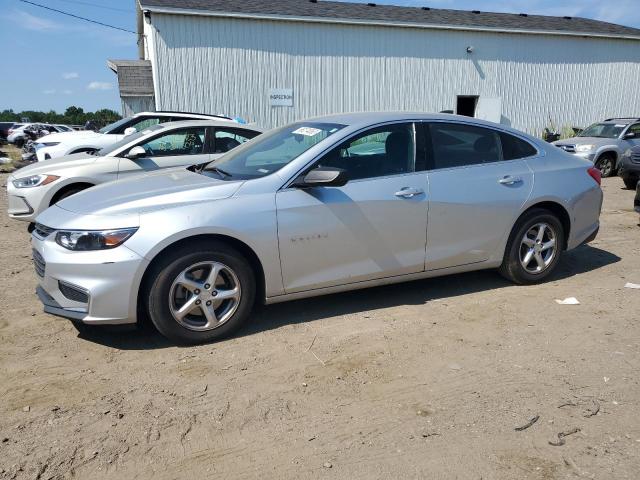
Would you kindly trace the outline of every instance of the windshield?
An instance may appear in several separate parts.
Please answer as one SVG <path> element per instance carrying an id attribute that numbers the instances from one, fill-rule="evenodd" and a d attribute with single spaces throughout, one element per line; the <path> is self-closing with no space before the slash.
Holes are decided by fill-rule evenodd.
<path id="1" fill-rule="evenodd" d="M 157 126 L 153 126 L 141 132 L 137 132 L 133 134 L 126 136 L 119 141 L 115 143 L 103 148 L 96 153 L 97 156 L 106 156 L 110 154 L 120 148 L 156 130 L 164 128 L 158 125 Z"/>
<path id="2" fill-rule="evenodd" d="M 598 124 L 594 124 L 588 127 L 584 130 L 577 136 L 582 137 L 587 137 L 610 138 L 618 138 L 621 133 L 626 126 L 622 124 L 606 123 L 600 123 Z"/>
<path id="3" fill-rule="evenodd" d="M 219 171 L 224 178 L 243 179 L 259 178 L 270 174 L 280 169 L 312 147 L 336 132 L 345 127 L 345 125 L 326 123 L 305 122 L 288 125 L 263 134 L 248 142 L 234 149 L 206 167 L 205 171 Z"/>
<path id="4" fill-rule="evenodd" d="M 124 118 L 122 119 L 117 121 L 113 123 L 109 124 L 102 128 L 97 131 L 100 133 L 107 134 L 121 126 L 130 121 L 130 118 Z"/>

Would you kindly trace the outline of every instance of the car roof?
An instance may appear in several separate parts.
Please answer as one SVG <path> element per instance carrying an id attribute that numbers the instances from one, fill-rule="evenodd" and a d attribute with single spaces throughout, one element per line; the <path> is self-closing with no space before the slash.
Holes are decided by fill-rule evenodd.
<path id="1" fill-rule="evenodd" d="M 223 119 L 227 121 L 234 121 L 232 118 L 224 115 L 212 114 L 207 114 L 191 112 L 171 111 L 146 111 L 134 114 L 133 117 L 136 117 L 144 115 L 170 116 L 200 117 L 205 118 L 216 118 Z"/>
<path id="2" fill-rule="evenodd" d="M 499 127 L 507 130 L 511 130 L 510 128 L 490 122 L 472 117 L 451 114 L 435 113 L 413 112 L 358 112 L 354 113 L 335 114 L 317 117 L 306 120 L 330 123 L 334 123 L 351 126 L 366 126 L 379 123 L 408 120 L 407 121 L 427 120 L 445 121 L 452 120 L 492 127 Z"/>
<path id="3" fill-rule="evenodd" d="M 167 122 L 155 125 L 155 127 L 160 127 L 153 130 L 156 132 L 160 131 L 161 129 L 187 127 L 196 127 L 200 126 L 205 127 L 220 127 L 251 130 L 253 131 L 264 132 L 263 128 L 253 125 L 234 123 L 223 120 L 181 120 L 179 121 Z"/>
<path id="4" fill-rule="evenodd" d="M 623 117 L 619 118 L 609 118 L 604 121 L 598 123 L 616 124 L 625 125 L 639 121 L 640 121 L 640 118 L 634 117 Z"/>

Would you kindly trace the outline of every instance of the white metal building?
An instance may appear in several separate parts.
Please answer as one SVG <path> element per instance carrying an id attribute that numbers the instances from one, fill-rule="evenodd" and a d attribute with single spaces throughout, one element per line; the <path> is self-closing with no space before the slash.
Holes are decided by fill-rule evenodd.
<path id="1" fill-rule="evenodd" d="M 537 134 L 552 120 L 556 125 L 584 126 L 607 117 L 640 115 L 640 30 L 582 18 L 537 16 L 302 0 L 272 0 L 249 2 L 230 0 L 138 0 L 139 58 L 150 62 L 156 109 L 235 115 L 268 128 L 307 117 L 337 112 L 375 110 L 436 112 L 446 110 L 482 117 Z"/>

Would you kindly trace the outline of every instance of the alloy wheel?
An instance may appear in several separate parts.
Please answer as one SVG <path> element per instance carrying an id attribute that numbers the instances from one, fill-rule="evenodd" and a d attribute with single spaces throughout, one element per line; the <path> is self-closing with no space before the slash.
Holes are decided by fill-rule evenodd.
<path id="1" fill-rule="evenodd" d="M 611 176 L 613 171 L 613 161 L 608 157 L 606 157 L 598 161 L 598 165 L 597 167 L 601 172 L 602 177 L 606 178 Z"/>
<path id="2" fill-rule="evenodd" d="M 545 271 L 553 261 L 556 255 L 558 242 L 556 233 L 552 226 L 547 223 L 542 222 L 535 224 L 528 229 L 521 240 L 520 251 L 520 262 L 523 268 L 530 274 L 539 274 Z"/>
<path id="3" fill-rule="evenodd" d="M 242 294 L 240 283 L 236 274 L 230 267 L 219 262 L 207 261 L 192 265 L 182 271 L 174 280 L 171 287 L 169 297 L 169 305 L 172 316 L 178 323 L 189 330 L 200 331 L 212 330 L 221 326 L 231 318 L 238 308 Z"/>

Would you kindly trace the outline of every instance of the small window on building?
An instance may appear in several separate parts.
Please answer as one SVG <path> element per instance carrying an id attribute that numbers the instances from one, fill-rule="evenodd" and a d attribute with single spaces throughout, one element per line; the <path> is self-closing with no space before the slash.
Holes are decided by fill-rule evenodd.
<path id="1" fill-rule="evenodd" d="M 430 127 L 433 155 L 433 164 L 434 169 L 448 168 L 495 162 L 502 160 L 498 133 L 490 129 L 468 125 L 447 123 L 431 123 Z"/>
<path id="2" fill-rule="evenodd" d="M 537 150 L 529 143 L 521 139 L 505 133 L 500 133 L 500 137 L 502 144 L 503 159 L 508 160 L 512 160 L 534 156 L 537 154 Z"/>
<path id="3" fill-rule="evenodd" d="M 475 117 L 476 108 L 478 101 L 479 96 L 461 96 L 463 95 L 457 97 L 457 101 L 456 114 L 471 117 Z"/>

